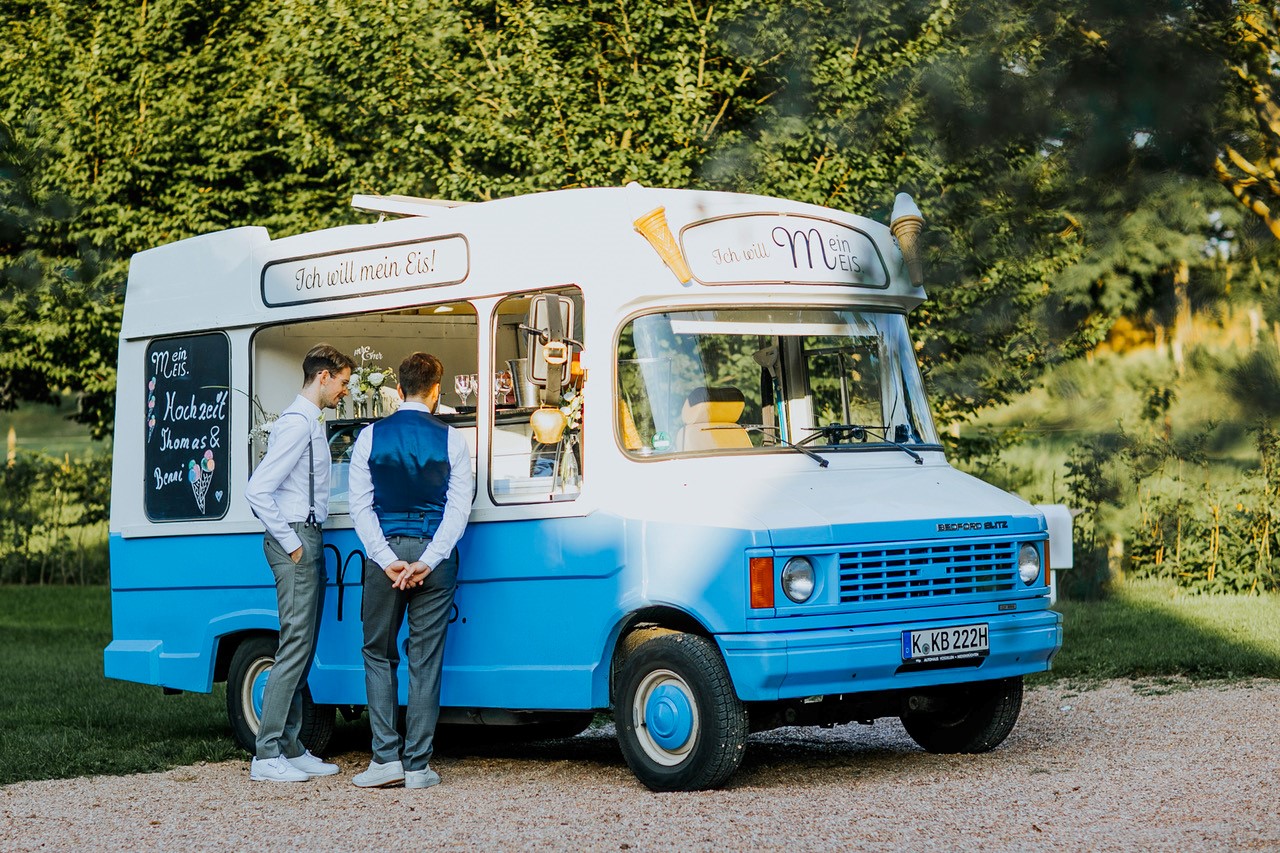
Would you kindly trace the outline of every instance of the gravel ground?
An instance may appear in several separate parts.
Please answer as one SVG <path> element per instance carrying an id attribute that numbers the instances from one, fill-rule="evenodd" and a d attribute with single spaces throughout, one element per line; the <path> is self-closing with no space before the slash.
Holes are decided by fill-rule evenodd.
<path id="1" fill-rule="evenodd" d="M 337 755 L 341 775 L 294 785 L 249 782 L 247 760 L 185 767 L 163 773 L 24 783 L 0 788 L 0 850 L 340 849 L 515 848 L 583 850 L 1029 850 L 1280 850 L 1280 681 L 1226 685 L 1116 682 L 1085 688 L 1059 685 L 1027 691 L 1020 723 L 1001 749 L 980 756 L 933 756 L 917 749 L 895 720 L 833 729 L 790 728 L 752 737 L 743 766 L 722 791 L 657 795 L 640 786 L 628 772 L 610 728 L 590 731 L 572 740 L 488 750 L 483 756 L 436 758 L 444 785 L 421 791 L 355 789 L 349 779 L 368 763 L 367 751 Z"/>

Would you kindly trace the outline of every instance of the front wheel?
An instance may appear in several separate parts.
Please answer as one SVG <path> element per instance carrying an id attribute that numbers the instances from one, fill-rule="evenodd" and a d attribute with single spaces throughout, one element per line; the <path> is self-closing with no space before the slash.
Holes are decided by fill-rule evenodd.
<path id="1" fill-rule="evenodd" d="M 278 641 L 273 637 L 257 636 L 244 640 L 236 649 L 230 662 L 227 685 L 227 701 L 228 715 L 234 735 L 240 746 L 250 753 L 256 753 L 256 740 L 260 725 L 263 696 L 268 676 L 274 664 Z M 335 707 L 331 705 L 320 705 L 313 702 L 308 688 L 303 688 L 303 718 L 299 738 L 304 746 L 312 752 L 321 753 L 326 749 L 334 731 Z"/>
<path id="2" fill-rule="evenodd" d="M 637 645 L 623 663 L 614 705 L 620 747 L 629 766 L 640 781 L 654 791 L 699 790 L 715 787 L 727 780 L 742 762 L 748 730 L 747 711 L 735 694 L 726 666 L 712 641 L 693 634 L 663 633 Z"/>
<path id="3" fill-rule="evenodd" d="M 931 753 L 979 753 L 992 750 L 1006 739 L 1018 719 L 1023 698 L 1023 682 L 1021 677 L 940 689 L 930 697 L 935 707 L 926 711 L 905 714 L 900 718 L 907 732 L 918 745 Z"/>

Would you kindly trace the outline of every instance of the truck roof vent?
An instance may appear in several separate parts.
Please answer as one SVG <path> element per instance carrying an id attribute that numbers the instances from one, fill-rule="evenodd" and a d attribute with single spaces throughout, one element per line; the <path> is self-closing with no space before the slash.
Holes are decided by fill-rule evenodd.
<path id="1" fill-rule="evenodd" d="M 452 208 L 471 204 L 471 202 L 441 199 L 432 199 L 402 195 L 389 195 L 357 194 L 352 197 L 351 206 L 356 209 L 388 215 L 407 216 L 429 216 L 434 208 Z"/>

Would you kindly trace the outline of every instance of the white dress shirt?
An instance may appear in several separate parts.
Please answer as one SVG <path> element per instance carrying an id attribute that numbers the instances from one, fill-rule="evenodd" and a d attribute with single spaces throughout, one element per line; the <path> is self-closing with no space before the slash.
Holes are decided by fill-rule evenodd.
<path id="1" fill-rule="evenodd" d="M 446 492 L 446 500 L 441 523 L 419 560 L 433 569 L 449 556 L 464 532 L 470 514 L 474 491 L 469 446 L 460 431 L 448 426 L 447 435 L 450 471 Z M 384 569 L 398 559 L 387 541 L 373 507 L 373 484 L 368 464 L 376 422 L 367 426 L 361 431 L 353 447 L 348 475 L 350 512 L 357 533 L 369 557 Z M 405 401 L 399 410 L 430 412 L 424 404 Z"/>
<path id="2" fill-rule="evenodd" d="M 314 505 L 317 523 L 324 523 L 328 512 L 330 456 L 320 419 L 322 410 L 300 394 L 274 424 L 271 431 L 266 455 L 253 472 L 246 489 L 246 499 L 268 532 L 288 554 L 301 546 L 301 540 L 289 524 L 307 520 L 312 505 L 307 465 L 308 439 L 314 449 Z"/>

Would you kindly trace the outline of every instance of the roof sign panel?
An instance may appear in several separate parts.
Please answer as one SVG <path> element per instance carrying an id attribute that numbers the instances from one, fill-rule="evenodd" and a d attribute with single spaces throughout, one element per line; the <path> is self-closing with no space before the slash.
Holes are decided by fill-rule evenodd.
<path id="1" fill-rule="evenodd" d="M 261 285 L 263 304 L 272 307 L 455 284 L 465 280 L 469 273 L 469 246 L 465 237 L 457 234 L 421 240 L 277 260 L 264 264 Z"/>
<path id="2" fill-rule="evenodd" d="M 780 213 L 751 213 L 702 220 L 685 226 L 680 233 L 681 248 L 696 280 L 705 285 L 764 284 L 848 285 L 883 289 L 889 286 L 889 273 L 883 257 L 873 238 L 861 229 L 826 218 Z"/>

